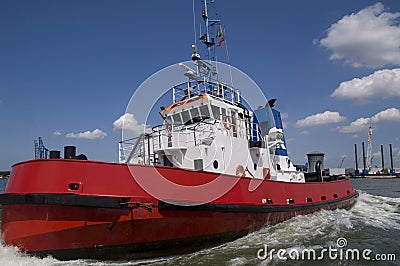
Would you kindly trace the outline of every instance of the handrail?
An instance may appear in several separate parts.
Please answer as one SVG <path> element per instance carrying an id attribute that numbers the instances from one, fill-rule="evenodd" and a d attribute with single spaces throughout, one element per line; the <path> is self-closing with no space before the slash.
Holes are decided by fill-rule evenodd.
<path id="1" fill-rule="evenodd" d="M 230 103 L 241 103 L 240 95 L 240 91 L 231 86 L 227 84 L 218 82 L 218 80 L 208 81 L 200 80 L 198 81 L 186 82 L 176 85 L 172 87 L 173 95 L 173 103 L 176 103 L 206 93 L 209 95 L 219 98 Z"/>
<path id="2" fill-rule="evenodd" d="M 144 137 L 144 133 L 143 133 L 138 136 L 136 141 L 126 161 L 128 164 L 136 152 L 137 149 L 141 143 Z"/>
<path id="3" fill-rule="evenodd" d="M 209 118 L 203 120 L 189 125 L 175 125 L 171 124 L 172 128 L 167 128 L 166 124 L 154 126 L 151 134 L 145 134 L 143 133 L 136 137 L 125 140 L 119 141 L 120 161 L 130 162 L 134 158 L 139 159 L 140 162 L 156 163 L 157 157 L 156 151 L 171 147 L 191 147 L 209 143 L 210 139 L 214 139 L 216 132 L 227 132 L 223 134 L 232 135 L 234 137 L 245 138 L 251 140 L 261 140 L 259 129 L 257 124 L 252 124 L 251 128 L 249 128 L 243 124 L 244 119 L 239 117 L 235 119 L 238 123 L 233 120 L 228 120 L 224 121 L 217 119 L 208 120 Z M 273 142 L 268 144 L 269 148 L 277 144 Z M 122 155 L 129 153 L 129 155 L 127 159 Z M 138 158 L 143 156 L 143 161 Z M 139 147 L 141 148 L 139 152 Z"/>

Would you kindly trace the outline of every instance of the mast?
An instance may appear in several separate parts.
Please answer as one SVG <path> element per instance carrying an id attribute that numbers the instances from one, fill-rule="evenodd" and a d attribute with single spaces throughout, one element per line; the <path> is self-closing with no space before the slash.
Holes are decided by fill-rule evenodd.
<path id="1" fill-rule="evenodd" d="M 204 8 L 202 12 L 202 16 L 204 20 L 206 28 L 206 35 L 204 39 L 204 43 L 206 44 L 208 55 L 207 59 L 210 60 L 211 60 L 211 47 L 215 44 L 211 42 L 210 43 L 209 24 L 208 14 L 207 5 L 207 0 L 204 0 Z"/>
<path id="2" fill-rule="evenodd" d="M 202 11 L 202 16 L 206 30 L 206 32 L 200 36 L 200 39 L 205 46 L 207 55 L 205 60 L 202 60 L 195 44 L 192 45 L 193 52 L 192 56 L 192 60 L 196 66 L 196 72 L 183 64 L 179 65 L 189 72 L 185 74 L 191 80 L 199 82 L 209 82 L 215 80 L 215 76 L 217 76 L 217 72 L 215 60 L 215 42 L 216 38 L 220 38 L 217 46 L 220 46 L 225 39 L 223 31 L 222 32 L 221 21 L 218 19 L 209 19 L 208 12 L 208 4 L 207 0 L 202 0 L 204 4 Z M 218 31 L 214 31 L 216 26 L 218 26 Z M 216 33 L 215 37 L 211 36 Z"/>
<path id="3" fill-rule="evenodd" d="M 214 51 L 213 50 L 216 43 L 215 42 L 215 38 L 219 36 L 211 37 L 211 34 L 215 33 L 212 29 L 216 26 L 220 26 L 220 22 L 222 22 L 218 19 L 209 19 L 208 10 L 208 4 L 207 0 L 203 0 L 204 4 L 204 6 L 202 12 L 202 18 L 203 18 L 206 30 L 206 33 L 202 36 L 199 38 L 202 40 L 206 47 L 207 51 L 207 57 L 206 59 L 211 61 L 215 61 Z"/>

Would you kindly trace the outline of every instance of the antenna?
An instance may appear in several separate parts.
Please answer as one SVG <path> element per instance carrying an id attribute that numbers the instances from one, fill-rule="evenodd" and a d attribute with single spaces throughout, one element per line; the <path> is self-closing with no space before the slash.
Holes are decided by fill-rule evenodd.
<path id="1" fill-rule="evenodd" d="M 192 5 L 193 19 L 194 35 L 194 44 L 195 48 L 197 44 L 197 38 L 196 25 L 196 21 L 195 6 L 195 0 L 193 0 Z"/>
<path id="2" fill-rule="evenodd" d="M 219 19 L 209 19 L 209 10 L 216 8 L 213 6 L 209 6 L 215 2 L 213 1 L 202 0 L 203 7 L 201 15 L 205 26 L 205 32 L 200 29 L 199 39 L 206 49 L 206 54 L 205 59 L 201 59 L 196 42 L 196 27 L 194 26 L 195 41 L 192 45 L 193 54 L 192 55 L 192 61 L 196 66 L 196 70 L 186 68 L 187 66 L 179 65 L 187 71 L 184 75 L 188 77 L 191 80 L 208 83 L 214 81 L 218 81 L 218 72 L 215 55 L 215 45 L 220 46 L 225 40 L 225 28 Z M 233 86 L 233 81 L 231 67 L 229 68 L 232 88 Z M 195 10 L 195 6 L 193 1 L 193 11 Z M 193 12 L 194 20 L 195 22 L 195 13 Z M 218 17 L 217 12 L 214 17 Z M 227 55 L 229 59 L 228 52 Z M 226 44 L 225 47 L 227 49 Z M 237 94 L 239 98 L 239 94 Z"/>
<path id="3" fill-rule="evenodd" d="M 209 25 L 208 15 L 207 8 L 207 2 L 208 1 L 204 0 L 204 8 L 202 12 L 202 16 L 205 22 L 206 28 L 206 34 L 204 42 L 206 44 L 208 52 L 208 59 L 211 60 L 211 47 L 215 44 L 211 42 L 210 43 Z"/>
<path id="4" fill-rule="evenodd" d="M 206 47 L 207 51 L 207 60 L 215 61 L 215 57 L 213 54 L 213 50 L 212 50 L 215 44 L 215 39 L 219 36 L 212 36 L 210 35 L 215 33 L 213 29 L 213 27 L 217 25 L 221 26 L 220 23 L 221 21 L 218 19 L 209 19 L 208 10 L 208 4 L 207 0 L 204 0 L 204 6 L 202 12 L 202 17 L 204 21 L 205 27 L 205 34 L 201 35 L 200 38 L 202 40 Z"/>

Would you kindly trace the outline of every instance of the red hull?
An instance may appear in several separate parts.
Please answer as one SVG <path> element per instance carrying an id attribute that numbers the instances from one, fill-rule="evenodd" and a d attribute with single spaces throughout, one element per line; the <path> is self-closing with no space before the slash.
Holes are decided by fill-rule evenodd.
<path id="1" fill-rule="evenodd" d="M 2 237 L 6 244 L 16 246 L 25 251 L 44 255 L 49 254 L 61 259 L 82 258 L 103 258 L 114 259 L 159 256 L 165 250 L 176 252 L 184 252 L 218 242 L 232 240 L 260 228 L 264 225 L 277 223 L 300 214 L 306 214 L 322 209 L 349 208 L 354 202 L 357 194 L 348 180 L 312 183 L 290 183 L 267 180 L 262 181 L 255 190 L 249 191 L 250 179 L 226 176 L 200 171 L 191 171 L 168 167 L 156 167 L 157 171 L 175 183 L 188 186 L 198 186 L 219 178 L 220 182 L 229 184 L 235 179 L 235 185 L 225 194 L 209 203 L 195 206 L 178 206 L 170 204 L 153 197 L 143 190 L 132 176 L 127 165 L 123 164 L 54 159 L 30 161 L 14 165 L 5 193 L 0 200 L 3 204 L 2 215 Z M 136 175 L 145 176 L 150 185 L 155 185 L 158 181 L 154 176 L 154 168 L 149 166 L 135 165 L 129 168 Z M 193 197 L 193 190 L 185 194 L 166 193 L 161 195 L 162 200 L 183 202 Z M 71 184 L 80 184 L 72 188 Z"/>

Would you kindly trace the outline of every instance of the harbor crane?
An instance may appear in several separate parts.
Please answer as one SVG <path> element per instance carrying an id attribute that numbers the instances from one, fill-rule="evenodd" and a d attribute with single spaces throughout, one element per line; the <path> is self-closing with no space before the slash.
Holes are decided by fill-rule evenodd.
<path id="1" fill-rule="evenodd" d="M 338 168 L 342 168 L 345 158 L 346 160 L 346 155 L 343 155 L 340 164 L 339 162 Z"/>

